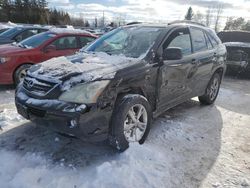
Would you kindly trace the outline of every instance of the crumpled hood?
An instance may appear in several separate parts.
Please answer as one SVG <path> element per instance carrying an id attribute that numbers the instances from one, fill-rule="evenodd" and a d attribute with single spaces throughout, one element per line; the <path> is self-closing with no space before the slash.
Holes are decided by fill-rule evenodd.
<path id="1" fill-rule="evenodd" d="M 28 73 L 35 77 L 44 77 L 48 79 L 59 80 L 64 82 L 63 86 L 63 90 L 66 90 L 76 83 L 92 81 L 98 79 L 113 79 L 117 71 L 132 65 L 140 61 L 140 59 L 134 58 L 129 58 L 124 56 L 112 55 L 112 56 L 102 52 L 97 52 L 93 53 L 79 53 L 75 55 L 66 57 L 53 58 L 40 64 L 32 66 Z"/>

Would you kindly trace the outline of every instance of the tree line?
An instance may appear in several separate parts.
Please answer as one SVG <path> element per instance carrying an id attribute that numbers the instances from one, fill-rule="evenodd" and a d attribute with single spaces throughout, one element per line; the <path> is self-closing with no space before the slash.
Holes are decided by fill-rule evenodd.
<path id="1" fill-rule="evenodd" d="M 189 7 L 185 16 L 185 20 L 191 20 L 202 24 L 209 27 L 213 27 L 215 30 L 217 32 L 221 30 L 239 30 L 250 31 L 250 20 L 246 20 L 243 18 L 242 17 L 238 18 L 230 17 L 227 19 L 225 27 L 221 27 L 221 20 L 223 12 L 224 9 L 222 5 L 218 5 L 214 7 L 208 7 L 207 10 L 203 13 L 202 13 L 198 11 L 195 14 L 194 12 L 192 8 L 193 7 Z"/>
<path id="2" fill-rule="evenodd" d="M 0 0 L 0 22 L 7 22 L 9 21 L 17 23 L 38 24 L 61 25 L 71 25 L 84 26 L 88 25 L 88 22 L 84 23 L 83 19 L 70 17 L 68 13 L 60 10 L 54 9 L 50 9 L 48 8 L 48 4 L 46 0 Z"/>

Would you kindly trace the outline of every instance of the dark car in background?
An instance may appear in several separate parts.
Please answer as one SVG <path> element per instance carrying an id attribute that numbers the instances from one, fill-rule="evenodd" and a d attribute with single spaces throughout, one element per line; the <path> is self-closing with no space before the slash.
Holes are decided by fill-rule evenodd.
<path id="1" fill-rule="evenodd" d="M 221 40 L 225 45 L 226 46 L 228 55 L 227 56 L 227 73 L 230 74 L 239 74 L 249 76 L 250 72 L 250 32 L 244 31 L 223 31 L 219 33 L 218 34 L 218 35 Z"/>
<path id="2" fill-rule="evenodd" d="M 2 28 L 4 29 L 0 29 L 0 34 L 8 30 L 9 29 L 11 28 Z"/>
<path id="3" fill-rule="evenodd" d="M 39 63 L 55 57 L 61 56 L 72 55 L 87 44 L 91 42 L 96 39 L 96 36 L 86 32 L 82 31 L 62 29 L 52 29 L 52 30 L 45 32 L 39 34 L 26 39 L 19 43 L 8 44 L 4 45 L 0 45 L 0 84 L 10 84 L 14 83 L 17 84 L 23 79 L 26 74 L 26 72 L 31 65 Z"/>
<path id="4" fill-rule="evenodd" d="M 111 145 L 120 151 L 124 151 L 128 147 L 130 142 L 138 142 L 142 144 L 145 140 L 149 132 L 152 120 L 167 110 L 193 97 L 198 96 L 201 103 L 208 105 L 213 103 L 216 99 L 225 70 L 226 49 L 214 32 L 209 28 L 194 24 L 180 23 L 166 25 L 147 25 L 141 24 L 121 27 L 102 36 L 79 53 L 72 56 L 55 58 L 31 67 L 22 83 L 16 89 L 16 105 L 18 113 L 27 119 L 47 127 L 85 140 L 98 141 L 108 139 Z"/>
<path id="5" fill-rule="evenodd" d="M 7 44 L 15 42 L 19 42 L 27 38 L 40 33 L 43 32 L 48 31 L 48 29 L 37 27 L 30 27 L 24 26 L 26 27 L 17 27 L 11 28 L 5 31 L 0 34 L 0 45 L 3 44 Z"/>

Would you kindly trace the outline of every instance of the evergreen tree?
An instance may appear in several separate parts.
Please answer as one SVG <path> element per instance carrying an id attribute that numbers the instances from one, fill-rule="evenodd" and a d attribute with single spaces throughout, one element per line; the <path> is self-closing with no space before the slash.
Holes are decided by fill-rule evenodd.
<path id="1" fill-rule="evenodd" d="M 185 17 L 185 20 L 192 20 L 194 15 L 192 8 L 193 7 L 189 7 L 187 13 Z"/>

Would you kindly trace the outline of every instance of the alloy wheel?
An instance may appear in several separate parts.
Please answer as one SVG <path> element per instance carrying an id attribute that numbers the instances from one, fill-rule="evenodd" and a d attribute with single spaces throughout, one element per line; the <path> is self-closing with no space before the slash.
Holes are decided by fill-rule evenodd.
<path id="1" fill-rule="evenodd" d="M 144 106 L 140 104 L 136 104 L 129 109 L 124 122 L 124 135 L 127 141 L 130 142 L 139 142 L 142 138 L 147 128 L 148 120 L 148 115 L 146 110 Z"/>
<path id="2" fill-rule="evenodd" d="M 211 84 L 209 91 L 209 96 L 211 100 L 214 100 L 216 98 L 219 88 L 219 79 L 216 77 L 215 76 Z"/>

